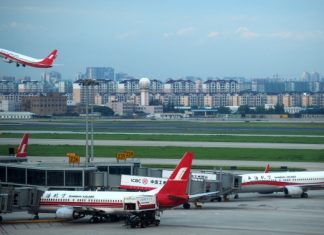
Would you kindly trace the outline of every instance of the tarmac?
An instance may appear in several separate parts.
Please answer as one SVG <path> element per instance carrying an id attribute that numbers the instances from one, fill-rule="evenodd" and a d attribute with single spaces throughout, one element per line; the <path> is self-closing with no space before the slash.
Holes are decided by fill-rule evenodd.
<path id="1" fill-rule="evenodd" d="M 236 234 L 240 235 L 269 234 L 295 234 L 322 235 L 324 230 L 324 190 L 320 191 L 309 191 L 309 198 L 285 198 L 282 193 L 267 195 L 262 195 L 254 193 L 240 194 L 240 198 L 236 200 L 231 198 L 228 202 L 217 202 L 204 204 L 203 208 L 186 210 L 180 208 L 164 211 L 161 217 L 161 223 L 159 227 L 151 226 L 153 227 L 131 229 L 125 226 L 123 221 L 115 223 L 111 222 L 107 222 L 95 224 L 91 224 L 88 217 L 74 221 L 57 221 L 54 214 L 40 214 L 40 221 L 36 222 L 32 220 L 33 216 L 23 212 L 2 215 L 4 219 L 4 223 L 0 227 L 0 235 L 12 235 L 21 234 L 30 235 L 45 234 L 49 235 L 54 234 L 67 234 L 71 235 L 92 234 L 144 234 L 156 235 L 169 234 L 182 234 L 186 235 L 193 234 L 205 235 L 214 234 Z"/>
<path id="2" fill-rule="evenodd" d="M 319 150 L 324 149 L 324 144 L 302 144 L 280 143 L 251 143 L 229 142 L 215 142 L 181 141 L 145 141 L 123 140 L 95 140 L 95 145 L 98 146 L 162 146 L 168 146 L 185 147 L 194 147 L 215 148 L 219 147 L 230 148 L 255 148 L 278 149 L 310 149 Z M 85 140 L 63 139 L 41 139 L 29 138 L 29 144 L 52 145 L 85 145 Z M 1 138 L 1 144 L 19 144 L 22 138 Z"/>

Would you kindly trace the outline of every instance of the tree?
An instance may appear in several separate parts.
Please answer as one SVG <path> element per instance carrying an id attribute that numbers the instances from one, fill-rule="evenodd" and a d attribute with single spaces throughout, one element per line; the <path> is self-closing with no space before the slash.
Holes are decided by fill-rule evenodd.
<path id="1" fill-rule="evenodd" d="M 251 110 L 249 106 L 247 105 L 241 105 L 238 109 L 238 111 L 237 112 L 241 114 L 250 114 L 251 112 Z"/>
<path id="2" fill-rule="evenodd" d="M 94 106 L 93 110 L 95 111 L 93 112 L 100 112 L 102 116 L 113 116 L 114 114 L 113 110 L 110 108 L 106 106 Z"/>
<path id="3" fill-rule="evenodd" d="M 275 106 L 275 109 L 274 110 L 275 114 L 284 114 L 285 113 L 284 109 L 284 105 L 282 104 L 277 103 Z"/>
<path id="4" fill-rule="evenodd" d="M 230 114 L 231 112 L 230 108 L 222 106 L 223 107 L 219 107 L 218 109 L 218 113 L 223 114 Z"/>
<path id="5" fill-rule="evenodd" d="M 267 110 L 265 110 L 264 106 L 257 106 L 255 112 L 257 114 L 263 114 L 267 113 Z"/>

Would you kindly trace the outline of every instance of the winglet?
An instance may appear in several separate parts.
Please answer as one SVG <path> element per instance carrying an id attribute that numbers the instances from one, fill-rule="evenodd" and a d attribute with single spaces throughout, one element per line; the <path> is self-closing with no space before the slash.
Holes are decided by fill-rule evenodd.
<path id="1" fill-rule="evenodd" d="M 19 158 L 26 158 L 27 156 L 28 143 L 29 133 L 25 133 L 19 146 L 17 152 L 16 157 Z"/>

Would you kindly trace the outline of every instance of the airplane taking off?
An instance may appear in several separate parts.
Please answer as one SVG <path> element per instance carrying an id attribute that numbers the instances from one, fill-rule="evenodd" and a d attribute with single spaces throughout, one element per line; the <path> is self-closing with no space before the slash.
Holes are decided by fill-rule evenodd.
<path id="1" fill-rule="evenodd" d="M 156 217 L 159 211 L 181 205 L 189 199 L 187 192 L 187 186 L 190 174 L 193 156 L 192 152 L 186 152 L 177 166 L 163 187 L 144 192 L 103 191 L 48 191 L 44 192 L 41 198 L 38 213 L 56 213 L 56 218 L 75 219 L 81 218 L 87 215 L 92 215 L 91 222 L 97 222 L 105 218 L 109 218 L 115 220 L 120 215 L 127 215 L 132 214 L 136 216 L 135 220 L 141 221 L 137 224 L 143 227 L 151 222 L 159 226 L 159 219 Z M 126 202 L 136 200 L 133 204 Z"/>
<path id="2" fill-rule="evenodd" d="M 314 171 L 312 172 L 286 172 L 272 173 L 268 172 L 260 173 L 247 174 L 241 175 L 242 177 L 241 190 L 238 192 L 257 192 L 263 194 L 269 194 L 275 192 L 283 192 L 287 196 L 300 196 L 303 198 L 308 198 L 307 190 L 317 190 L 324 189 L 324 171 Z"/>
<path id="3" fill-rule="evenodd" d="M 18 68 L 21 64 L 23 67 L 28 66 L 38 68 L 49 68 L 53 66 L 53 63 L 57 56 L 57 51 L 56 49 L 51 52 L 48 56 L 42 59 L 38 59 L 34 58 L 24 55 L 14 52 L 4 49 L 0 49 L 0 55 L 6 63 L 15 63 Z"/>
<path id="4" fill-rule="evenodd" d="M 17 152 L 15 156 L 0 156 L 0 162 L 16 162 L 27 161 L 27 155 L 28 143 L 29 133 L 25 133 L 19 146 L 17 150 Z"/>

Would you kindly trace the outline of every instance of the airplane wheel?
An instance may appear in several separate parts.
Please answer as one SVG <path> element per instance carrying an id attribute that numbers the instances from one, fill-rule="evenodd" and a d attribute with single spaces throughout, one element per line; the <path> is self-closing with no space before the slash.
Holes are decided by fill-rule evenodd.
<path id="1" fill-rule="evenodd" d="M 39 215 L 37 213 L 34 217 L 34 220 L 38 220 L 39 219 Z"/>
<path id="2" fill-rule="evenodd" d="M 98 223 L 99 222 L 99 218 L 97 217 L 93 217 L 90 219 L 90 223 Z"/>
<path id="3" fill-rule="evenodd" d="M 160 220 L 155 220 L 155 225 L 158 226 L 160 225 Z"/>
<path id="4" fill-rule="evenodd" d="M 0 222 L 4 221 L 3 220 L 2 216 L 0 216 Z"/>
<path id="5" fill-rule="evenodd" d="M 306 193 L 302 193 L 301 196 L 303 198 L 308 198 L 308 194 Z"/>
<path id="6" fill-rule="evenodd" d="M 190 209 L 190 207 L 191 207 L 189 203 L 187 203 L 187 202 L 183 204 L 183 208 L 186 209 Z"/>
<path id="7" fill-rule="evenodd" d="M 146 226 L 146 223 L 143 219 L 140 223 L 140 227 L 143 228 L 147 227 Z"/>
<path id="8" fill-rule="evenodd" d="M 234 199 L 239 199 L 239 195 L 237 193 L 234 197 Z"/>

